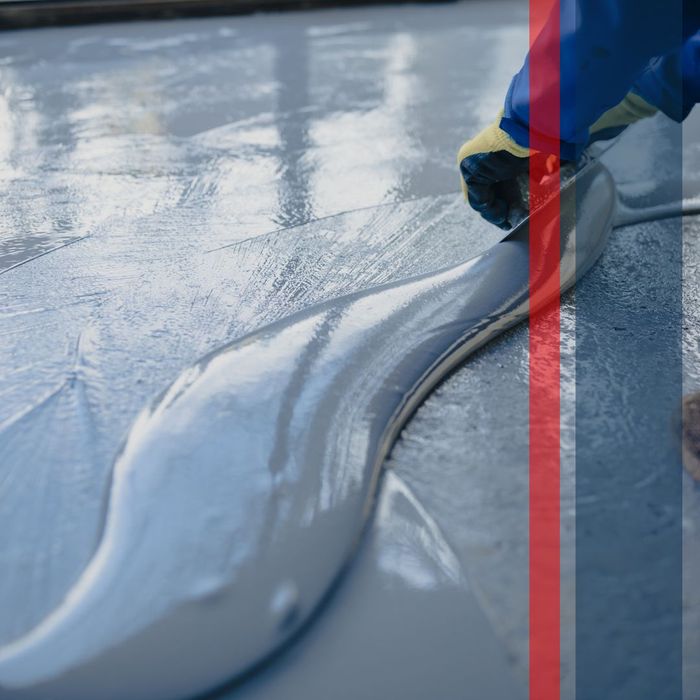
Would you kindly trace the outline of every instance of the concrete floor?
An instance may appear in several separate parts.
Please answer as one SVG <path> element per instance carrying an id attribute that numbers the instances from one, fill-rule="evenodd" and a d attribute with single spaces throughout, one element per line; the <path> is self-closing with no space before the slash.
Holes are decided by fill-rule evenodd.
<path id="1" fill-rule="evenodd" d="M 16 639 L 55 607 L 87 562 L 95 546 L 110 467 L 121 440 L 140 408 L 197 358 L 237 336 L 320 300 L 465 259 L 493 244 L 501 233 L 479 221 L 458 199 L 454 157 L 460 143 L 492 119 L 527 46 L 527 2 L 497 1 L 38 30 L 0 36 L 0 176 L 4 193 L 0 199 L 0 397 L 0 430 L 2 567 L 22 574 L 0 580 L 0 642 Z M 319 664 L 344 674 L 349 698 L 381 683 L 386 695 L 408 686 L 420 697 L 442 677 L 443 697 L 490 696 L 481 655 L 464 672 L 463 659 L 493 633 L 491 677 L 508 668 L 520 693 L 527 679 L 527 328 L 518 327 L 484 350 L 436 391 L 408 425 L 390 460 L 391 476 L 383 498 L 394 517 L 380 518 L 353 574 L 306 637 L 258 676 L 229 694 L 234 697 L 324 697 L 328 675 L 309 675 Z M 418 608 L 426 613 L 406 626 L 424 630 L 410 650 L 362 655 L 363 639 L 388 602 L 372 593 L 388 551 L 404 551 L 388 523 L 400 522 L 398 502 L 450 552 L 451 569 L 425 565 L 455 600 L 416 594 L 409 561 L 394 565 L 408 602 L 386 613 L 384 650 L 396 645 L 405 611 Z M 634 301 L 674 261 L 662 260 L 636 284 L 632 260 L 653 259 L 656 242 L 673 233 L 673 223 L 653 222 L 620 228 L 587 282 L 605 305 L 626 285 L 636 285 L 618 315 L 634 314 Z M 573 697 L 573 444 L 573 351 L 576 328 L 574 297 L 568 296 L 563 310 L 564 400 L 564 697 Z M 686 218 L 684 241 L 684 381 L 687 389 L 700 387 L 699 218 Z M 646 159 L 608 159 L 633 209 L 664 201 L 659 152 Z M 697 594 L 688 584 L 687 698 L 699 698 Z M 684 481 L 687 584 L 698 567 L 691 536 L 700 525 L 697 492 Z M 696 202 L 697 119 L 687 127 L 688 204 Z M 446 629 L 453 605 L 465 614 L 465 629 Z M 184 579 L 206 566 L 206 554 L 195 553 Z M 436 550 L 415 534 L 416 558 Z M 629 153 L 650 131 L 627 137 Z M 366 672 L 347 671 L 349 657 Z M 177 585 L 163 595 L 180 595 Z"/>

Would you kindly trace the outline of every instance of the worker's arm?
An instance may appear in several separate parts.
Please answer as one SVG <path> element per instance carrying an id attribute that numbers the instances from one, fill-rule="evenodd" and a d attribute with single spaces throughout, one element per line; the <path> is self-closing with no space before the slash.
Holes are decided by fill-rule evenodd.
<path id="1" fill-rule="evenodd" d="M 640 96 L 648 103 L 653 105 L 672 119 L 679 122 L 686 117 L 694 105 L 700 101 L 700 34 L 696 33 L 687 38 L 683 45 L 663 56 L 653 58 L 632 87 L 632 92 Z"/>
<path id="2" fill-rule="evenodd" d="M 560 91 L 561 115 L 551 112 L 551 123 L 547 123 L 548 110 L 538 110 L 538 130 L 541 136 L 559 140 L 561 157 L 574 160 L 589 141 L 589 128 L 609 109 L 621 101 L 636 81 L 640 79 L 654 57 L 663 56 L 679 49 L 685 36 L 695 33 L 698 26 L 699 3 L 687 3 L 685 23 L 682 18 L 680 0 L 562 0 L 560 13 L 551 14 L 533 49 L 543 56 L 556 54 L 554 43 L 559 43 L 560 65 L 559 81 L 538 81 L 538 92 L 531 95 L 529 75 L 530 55 L 513 79 L 507 94 L 500 127 L 522 146 L 529 145 L 529 114 L 531 105 L 552 103 L 552 92 Z M 668 84 L 676 98 L 681 94 L 680 74 L 676 74 L 677 85 Z M 666 80 L 675 80 L 670 74 Z"/>

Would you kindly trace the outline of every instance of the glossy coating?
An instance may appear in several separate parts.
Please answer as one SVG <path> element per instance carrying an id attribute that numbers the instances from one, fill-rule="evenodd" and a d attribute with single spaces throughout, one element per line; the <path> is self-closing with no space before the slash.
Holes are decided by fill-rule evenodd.
<path id="1" fill-rule="evenodd" d="M 72 699 L 93 697 L 96 679 L 128 667 L 109 687 L 108 698 L 184 698 L 241 673 L 287 640 L 331 588 L 356 547 L 373 502 L 380 467 L 405 421 L 436 383 L 471 352 L 528 314 L 528 227 L 526 221 L 502 242 L 470 261 L 445 270 L 330 301 L 266 327 L 211 354 L 186 371 L 137 419 L 115 464 L 103 536 L 95 556 L 62 605 L 29 634 L 0 652 L 0 684 L 11 687 L 48 683 L 42 691 Z M 179 571 L 178 549 L 154 560 L 151 553 L 158 543 L 188 541 L 189 511 L 217 513 L 213 501 L 230 504 L 227 523 L 212 522 L 212 527 L 227 527 L 232 549 L 215 577 L 200 581 L 181 604 L 165 610 L 144 630 L 137 622 L 158 601 L 138 594 L 144 578 L 167 578 Z M 611 227 L 615 203 L 613 183 L 603 167 L 593 163 L 562 190 L 561 286 L 566 289 L 598 258 Z M 543 205 L 550 221 L 542 236 L 559 236 L 559 223 L 550 204 Z M 104 632 L 115 614 L 135 622 L 114 635 Z M 156 492 L 163 506 L 154 512 L 151 505 Z"/>
<path id="2" fill-rule="evenodd" d="M 453 153 L 468 133 L 490 120 L 527 45 L 527 8 L 518 0 L 472 0 L 463 4 L 401 6 L 71 27 L 2 33 L 0 41 L 0 307 L 0 568 L 13 573 L 0 579 L 0 645 L 20 638 L 58 606 L 92 557 L 101 532 L 104 500 L 115 455 L 139 412 L 199 358 L 229 342 L 314 303 L 441 268 L 484 251 L 503 235 L 470 212 L 458 195 Z M 176 577 L 144 583 L 164 606 L 176 603 L 199 580 L 213 575 L 230 550 L 225 534 L 190 512 L 192 536 Z M 467 65 L 453 59 L 465 45 L 480 59 Z M 164 541 L 150 555 L 157 558 L 172 545 Z M 155 494 L 152 509 L 163 506 Z"/>

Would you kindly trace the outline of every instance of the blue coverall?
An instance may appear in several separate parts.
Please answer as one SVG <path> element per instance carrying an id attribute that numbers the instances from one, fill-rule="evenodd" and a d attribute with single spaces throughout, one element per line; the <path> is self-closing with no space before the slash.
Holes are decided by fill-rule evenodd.
<path id="1" fill-rule="evenodd" d="M 574 160 L 588 143 L 588 129 L 605 111 L 618 103 L 631 90 L 676 121 L 682 121 L 700 97 L 700 0 L 598 0 L 561 0 L 559 16 L 551 16 L 536 42 L 560 42 L 561 106 L 560 124 L 546 124 L 545 136 L 560 136 L 561 158 Z M 528 120 L 529 100 L 529 57 L 513 79 L 507 94 L 500 126 L 520 145 L 529 146 Z M 543 89 L 557 89 L 554 83 Z M 532 95 L 533 102 L 543 96 Z"/>

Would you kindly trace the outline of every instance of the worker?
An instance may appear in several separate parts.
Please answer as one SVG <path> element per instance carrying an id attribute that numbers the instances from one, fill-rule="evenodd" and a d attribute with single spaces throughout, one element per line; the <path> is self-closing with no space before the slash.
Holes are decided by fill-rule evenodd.
<path id="1" fill-rule="evenodd" d="M 506 230 L 517 223 L 520 199 L 516 176 L 529 172 L 531 164 L 528 115 L 537 102 L 551 104 L 551 91 L 560 90 L 560 113 L 556 123 L 546 124 L 546 109 L 543 124 L 538 126 L 538 143 L 557 143 L 561 159 L 575 161 L 592 141 L 611 138 L 633 123 L 661 111 L 676 121 L 682 121 L 700 97 L 700 0 L 686 0 L 681 18 L 679 2 L 676 13 L 668 0 L 560 0 L 560 11 L 551 14 L 536 40 L 538 55 L 560 54 L 559 85 L 555 78 L 535 95 L 530 95 L 529 56 L 510 84 L 503 108 L 491 124 L 461 147 L 457 156 L 463 191 L 470 205 L 488 221 Z M 538 159 L 548 154 L 539 151 Z"/>

